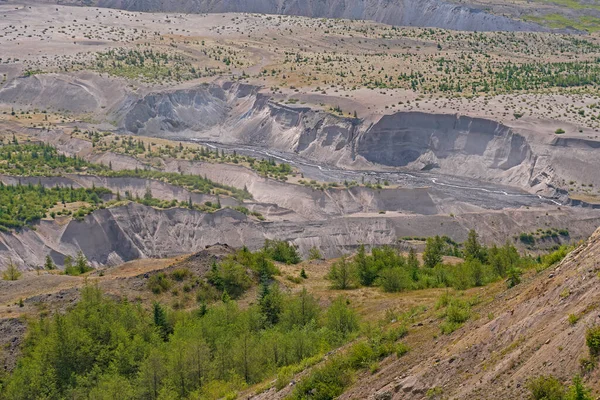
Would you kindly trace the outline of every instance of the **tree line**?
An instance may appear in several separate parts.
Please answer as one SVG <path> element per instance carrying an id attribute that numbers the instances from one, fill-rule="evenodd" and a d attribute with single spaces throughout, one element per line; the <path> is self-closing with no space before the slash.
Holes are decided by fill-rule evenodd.
<path id="1" fill-rule="evenodd" d="M 371 254 L 367 254 L 364 244 L 360 246 L 356 255 L 352 258 L 344 257 L 332 264 L 328 275 L 334 289 L 350 289 L 360 286 L 380 286 L 385 292 L 397 292 L 429 288 L 450 287 L 461 290 L 484 285 L 505 278 L 509 287 L 519 284 L 523 270 L 538 264 L 542 266 L 547 259 L 529 257 L 521 255 L 513 244 L 507 242 L 502 246 L 494 245 L 490 247 L 481 244 L 475 231 L 471 230 L 465 243 L 461 246 L 448 238 L 438 236 L 427 238 L 421 261 L 412 247 L 406 256 L 392 247 L 388 246 L 372 248 Z M 444 262 L 444 256 L 462 257 L 463 261 L 451 263 Z M 556 253 L 564 254 L 564 249 Z"/>

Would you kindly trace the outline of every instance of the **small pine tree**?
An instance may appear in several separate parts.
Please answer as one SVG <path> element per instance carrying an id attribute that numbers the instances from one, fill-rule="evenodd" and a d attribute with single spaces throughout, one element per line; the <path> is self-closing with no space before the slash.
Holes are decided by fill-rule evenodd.
<path id="1" fill-rule="evenodd" d="M 22 274 L 17 267 L 10 258 L 6 269 L 5 271 L 4 271 L 2 276 L 4 280 L 10 281 L 14 281 L 18 280 L 21 276 Z"/>
<path id="2" fill-rule="evenodd" d="M 507 284 L 509 288 L 511 288 L 517 285 L 521 282 L 521 276 L 522 272 L 520 268 L 514 267 L 513 267 L 508 270 L 508 275 Z"/>
<path id="3" fill-rule="evenodd" d="M 56 266 L 53 261 L 49 254 L 47 255 L 45 259 L 45 261 L 44 268 L 47 270 L 52 270 L 56 269 Z"/>
<path id="4" fill-rule="evenodd" d="M 573 382 L 568 391 L 566 398 L 568 400 L 593 400 L 590 389 L 586 388 L 583 383 L 582 378 L 578 375 L 573 378 Z"/>
<path id="5" fill-rule="evenodd" d="M 345 290 L 353 288 L 357 279 L 354 264 L 347 261 L 344 255 L 340 260 L 332 264 L 329 272 L 328 277 L 332 282 L 332 287 L 335 289 Z"/>
<path id="6" fill-rule="evenodd" d="M 416 254 L 416 251 L 411 246 L 407 259 L 407 266 L 411 273 L 411 276 L 414 281 L 418 281 L 418 276 L 420 265 L 419 261 Z"/>
<path id="7" fill-rule="evenodd" d="M 160 334 L 164 341 L 168 341 L 168 336 L 172 330 L 168 321 L 166 313 L 162 306 L 156 301 L 153 306 L 153 316 L 154 324 L 157 328 Z"/>
<path id="8" fill-rule="evenodd" d="M 308 279 L 308 277 L 304 268 L 303 267 L 300 273 L 300 277 L 303 279 Z"/>

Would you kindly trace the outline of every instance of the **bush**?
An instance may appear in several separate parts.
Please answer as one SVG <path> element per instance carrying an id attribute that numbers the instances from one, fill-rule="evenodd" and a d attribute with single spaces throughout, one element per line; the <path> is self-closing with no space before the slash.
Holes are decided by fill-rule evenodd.
<path id="1" fill-rule="evenodd" d="M 93 270 L 93 268 L 89 266 L 87 258 L 83 255 L 82 251 L 79 251 L 75 260 L 75 264 L 72 263 L 72 259 L 69 257 L 65 258 L 65 267 L 64 274 L 72 276 L 78 276 L 85 273 Z"/>
<path id="2" fill-rule="evenodd" d="M 11 260 L 10 259 L 6 269 L 3 273 L 2 276 L 3 280 L 11 281 L 15 281 L 19 279 L 20 278 L 22 274 Z"/>
<path id="3" fill-rule="evenodd" d="M 173 271 L 171 275 L 173 279 L 179 282 L 181 282 L 192 275 L 188 268 L 181 268 Z"/>
<path id="4" fill-rule="evenodd" d="M 376 355 L 372 347 L 365 341 L 360 341 L 362 342 L 357 343 L 351 347 L 348 353 L 348 361 L 352 368 L 356 369 L 363 368 L 367 368 L 372 362 L 375 359 Z"/>
<path id="5" fill-rule="evenodd" d="M 312 371 L 309 376 L 299 382 L 290 398 L 297 400 L 305 399 L 320 400 L 327 400 L 334 399 L 341 395 L 346 387 L 352 383 L 352 371 L 345 358 L 339 356 L 332 359 L 322 366 Z"/>
<path id="6" fill-rule="evenodd" d="M 406 269 L 400 268 L 384 268 L 379 274 L 378 283 L 382 288 L 386 292 L 399 292 L 411 289 L 412 284 L 412 280 L 408 273 Z"/>
<path id="7" fill-rule="evenodd" d="M 534 245 L 536 241 L 534 235 L 527 233 L 521 233 L 519 236 L 519 240 L 523 243 L 527 245 Z"/>
<path id="8" fill-rule="evenodd" d="M 564 393 L 565 391 L 562 383 L 552 376 L 540 376 L 529 381 L 527 385 L 530 392 L 530 399 L 535 400 L 560 400 L 564 399 Z"/>
<path id="9" fill-rule="evenodd" d="M 148 282 L 148 288 L 155 294 L 160 294 L 165 292 L 169 290 L 172 286 L 172 282 L 165 273 L 160 272 L 155 275 L 151 276 Z"/>
<path id="10" fill-rule="evenodd" d="M 462 326 L 471 316 L 471 306 L 467 301 L 453 297 L 446 293 L 441 296 L 437 303 L 437 308 L 445 308 L 440 315 L 445 321 L 440 326 L 441 332 L 445 334 L 450 334 Z"/>
<path id="11" fill-rule="evenodd" d="M 406 354 L 410 349 L 405 343 L 401 342 L 396 345 L 395 352 L 398 358 L 399 358 Z"/>
<path id="12" fill-rule="evenodd" d="M 315 247 L 312 247 L 309 251 L 309 260 L 319 260 L 323 259 L 322 255 L 319 249 Z"/>
<path id="13" fill-rule="evenodd" d="M 333 332 L 335 332 L 345 337 L 349 334 L 357 330 L 359 326 L 358 322 L 358 318 L 354 310 L 349 307 L 348 302 L 345 298 L 340 296 L 333 301 L 327 312 L 326 319 L 326 326 Z"/>
<path id="14" fill-rule="evenodd" d="M 291 381 L 294 375 L 294 366 L 286 366 L 281 368 L 280 368 L 277 374 L 277 377 L 275 385 L 276 390 L 279 391 L 286 387 Z"/>
<path id="15" fill-rule="evenodd" d="M 572 250 L 571 246 L 562 245 L 556 250 L 549 254 L 543 256 L 541 266 L 538 270 L 542 270 L 548 268 L 564 259 L 568 253 Z"/>
<path id="16" fill-rule="evenodd" d="M 588 328 L 586 334 L 586 342 L 592 357 L 596 357 L 600 355 L 600 325 L 596 325 L 596 326 Z"/>
<path id="17" fill-rule="evenodd" d="M 513 267 L 508 270 L 508 274 L 507 285 L 510 289 L 511 288 L 517 285 L 521 282 L 521 277 L 522 273 L 521 269 L 516 267 Z"/>
<path id="18" fill-rule="evenodd" d="M 579 321 L 580 317 L 579 315 L 575 314 L 569 314 L 568 319 L 570 325 L 574 325 Z"/>
<path id="19" fill-rule="evenodd" d="M 240 297 L 251 286 L 252 282 L 246 271 L 245 267 L 235 261 L 227 259 L 218 264 L 214 264 L 208 275 L 208 281 L 218 289 L 223 292 L 227 292 L 230 297 L 235 299 Z"/>
<path id="20" fill-rule="evenodd" d="M 573 379 L 572 384 L 569 388 L 565 400 L 593 400 L 590 390 L 584 386 L 582 380 L 580 376 L 575 376 Z"/>
<path id="21" fill-rule="evenodd" d="M 301 259 L 295 247 L 291 245 L 287 242 L 279 240 L 266 240 L 264 247 L 265 253 L 272 259 L 276 261 L 288 264 L 297 264 L 301 262 Z"/>
<path id="22" fill-rule="evenodd" d="M 354 288 L 356 284 L 357 278 L 356 269 L 353 263 L 348 262 L 344 256 L 340 260 L 332 264 L 329 272 L 328 277 L 332 282 L 332 288 L 340 290 L 345 290 Z"/>

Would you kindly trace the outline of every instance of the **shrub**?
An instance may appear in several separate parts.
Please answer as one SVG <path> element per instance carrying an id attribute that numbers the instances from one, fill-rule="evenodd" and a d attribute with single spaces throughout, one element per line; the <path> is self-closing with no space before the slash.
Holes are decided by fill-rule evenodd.
<path id="1" fill-rule="evenodd" d="M 584 386 L 582 380 L 580 376 L 575 376 L 573 379 L 572 384 L 569 388 L 568 392 L 566 396 L 566 400 L 593 400 L 590 390 Z"/>
<path id="2" fill-rule="evenodd" d="M 568 319 L 570 325 L 574 325 L 579 321 L 580 317 L 579 315 L 575 314 L 569 314 Z"/>
<path id="3" fill-rule="evenodd" d="M 350 289 L 355 287 L 356 282 L 357 278 L 356 273 L 356 269 L 353 263 L 348 262 L 344 256 L 340 260 L 332 264 L 329 272 L 328 277 L 332 282 L 332 286 L 334 289 L 345 290 Z"/>
<path id="4" fill-rule="evenodd" d="M 357 343 L 351 347 L 348 353 L 348 361 L 351 366 L 355 369 L 364 368 L 368 367 L 374 359 L 375 359 L 376 355 L 372 347 L 365 341 L 362 341 Z"/>
<path id="5" fill-rule="evenodd" d="M 18 269 L 11 259 L 9 259 L 9 262 L 5 271 L 4 271 L 2 276 L 3 280 L 11 281 L 15 281 L 19 279 L 20 278 L 22 274 Z"/>
<path id="6" fill-rule="evenodd" d="M 167 291 L 171 288 L 172 284 L 171 280 L 167 276 L 166 274 L 161 272 L 155 275 L 151 276 L 148 282 L 148 288 L 155 294 L 160 294 Z"/>
<path id="7" fill-rule="evenodd" d="M 208 275 L 208 281 L 218 289 L 227 293 L 234 299 L 242 295 L 246 290 L 250 288 L 252 282 L 246 271 L 246 268 L 242 265 L 232 260 L 225 260 L 220 263 L 214 265 Z"/>
<path id="8" fill-rule="evenodd" d="M 309 260 L 319 260 L 323 259 L 322 255 L 319 249 L 315 247 L 312 247 L 309 251 Z"/>
<path id="9" fill-rule="evenodd" d="M 440 325 L 441 332 L 445 334 L 450 334 L 462 326 L 471 316 L 471 306 L 467 301 L 455 298 L 446 293 L 447 294 L 442 295 L 438 301 L 437 306 L 439 308 L 445 307 L 440 316 L 444 318 L 444 322 Z"/>
<path id="10" fill-rule="evenodd" d="M 287 242 L 279 240 L 266 240 L 264 247 L 264 250 L 267 255 L 274 260 L 277 261 L 288 264 L 297 264 L 301 262 L 301 259 L 297 251 L 296 247 L 292 246 Z"/>
<path id="11" fill-rule="evenodd" d="M 358 318 L 354 310 L 348 306 L 348 302 L 345 298 L 341 296 L 335 299 L 327 311 L 326 320 L 326 326 L 332 331 L 345 336 L 357 330 L 359 326 L 358 322 Z"/>
<path id="12" fill-rule="evenodd" d="M 286 387 L 290 382 L 292 379 L 294 375 L 294 366 L 287 366 L 280 368 L 277 374 L 277 377 L 275 385 L 277 391 L 279 391 Z"/>
<path id="13" fill-rule="evenodd" d="M 513 267 L 508 270 L 508 274 L 507 285 L 510 289 L 511 288 L 517 285 L 521 282 L 521 277 L 522 273 L 521 269 L 516 267 Z"/>
<path id="14" fill-rule="evenodd" d="M 600 325 L 596 325 L 596 326 L 588 328 L 586 334 L 586 342 L 592 357 L 596 357 L 600 355 Z"/>
<path id="15" fill-rule="evenodd" d="M 75 260 L 75 264 L 72 263 L 72 259 L 70 257 L 65 258 L 65 268 L 64 273 L 67 275 L 78 276 L 94 269 L 89 266 L 87 258 L 84 256 L 82 251 L 79 251 Z"/>
<path id="16" fill-rule="evenodd" d="M 332 359 L 322 366 L 312 371 L 310 375 L 300 381 L 290 398 L 297 400 L 309 398 L 313 400 L 327 400 L 336 398 L 342 394 L 345 388 L 352 383 L 352 372 L 345 358 L 339 356 Z"/>
<path id="17" fill-rule="evenodd" d="M 521 233 L 519 236 L 519 240 L 523 243 L 527 245 L 531 245 L 535 244 L 536 239 L 535 239 L 534 235 L 527 233 Z"/>
<path id="18" fill-rule="evenodd" d="M 540 376 L 529 381 L 527 386 L 530 392 L 530 399 L 535 400 L 563 400 L 565 391 L 562 383 L 552 376 Z"/>
<path id="19" fill-rule="evenodd" d="M 399 292 L 407 290 L 411 288 L 412 284 L 412 280 L 408 273 L 406 269 L 400 268 L 386 268 L 380 271 L 378 281 L 379 284 L 385 292 Z"/>
<path id="20" fill-rule="evenodd" d="M 401 342 L 396 345 L 395 352 L 398 358 L 399 358 L 406 354 L 410 350 L 408 346 L 405 343 Z"/>
<path id="21" fill-rule="evenodd" d="M 561 261 L 573 248 L 569 246 L 563 245 L 553 252 L 542 257 L 542 261 L 541 268 L 538 268 L 538 270 L 542 270 L 548 268 L 557 263 Z"/>
<path id="22" fill-rule="evenodd" d="M 183 281 L 187 278 L 191 276 L 191 272 L 186 268 L 181 268 L 173 271 L 171 275 L 173 279 L 179 282 Z"/>

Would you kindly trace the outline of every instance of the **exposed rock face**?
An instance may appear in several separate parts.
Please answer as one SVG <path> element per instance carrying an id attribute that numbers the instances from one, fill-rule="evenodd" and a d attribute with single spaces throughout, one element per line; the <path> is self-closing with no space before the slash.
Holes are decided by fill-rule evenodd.
<path id="1" fill-rule="evenodd" d="M 427 170 L 436 169 L 445 174 L 511 183 L 526 187 L 530 185 L 536 158 L 527 139 L 508 127 L 492 120 L 462 116 L 411 112 L 402 112 L 384 116 L 373 124 L 356 119 L 339 117 L 305 107 L 291 107 L 274 102 L 253 86 L 232 84 L 222 86 L 204 85 L 192 90 L 150 94 L 121 109 L 123 129 L 137 134 L 184 139 L 210 140 L 223 143 L 252 145 L 297 154 L 316 163 L 355 168 L 403 167 L 415 170 Z"/>
<path id="2" fill-rule="evenodd" d="M 126 93 L 124 86 L 119 80 L 101 76 L 97 74 L 88 72 L 82 72 L 71 76 L 59 74 L 44 74 L 15 78 L 0 89 L 0 102 L 7 104 L 18 104 L 43 109 L 66 110 L 77 113 L 96 112 L 104 108 L 109 109 L 124 100 Z"/>
<path id="3" fill-rule="evenodd" d="M 16 232 L 0 233 L 0 266 L 4 266 L 10 257 L 21 268 L 31 268 L 43 265 L 46 255 L 50 255 L 56 264 L 62 265 L 66 255 L 75 255 L 80 249 L 95 266 L 114 265 L 140 258 L 160 258 L 193 253 L 216 243 L 225 243 L 233 247 L 246 246 L 253 250 L 262 247 L 266 238 L 290 241 L 297 246 L 301 254 L 306 255 L 312 246 L 319 248 L 325 257 L 338 257 L 344 252 L 354 251 L 360 244 L 379 245 L 395 245 L 400 237 L 447 235 L 460 242 L 466 240 L 468 230 L 477 226 L 483 239 L 496 241 L 522 232 L 522 226 L 564 226 L 569 222 L 571 239 L 576 240 L 589 235 L 600 223 L 600 217 L 594 210 L 573 212 L 567 209 L 548 214 L 545 210 L 504 213 L 475 213 L 457 217 L 439 215 L 409 214 L 382 215 L 372 214 L 333 217 L 314 221 L 290 221 L 258 222 L 232 209 L 225 209 L 209 214 L 182 208 L 160 210 L 134 203 L 124 206 L 97 210 L 80 222 L 62 217 L 41 221 L 34 230 L 26 228 Z M 391 198 L 387 201 L 403 201 L 403 198 Z M 382 191 L 392 197 L 394 191 Z"/>
<path id="4" fill-rule="evenodd" d="M 588 164 L 596 162 L 596 142 L 581 138 L 555 138 L 551 141 L 538 134 L 516 130 L 492 120 L 453 115 L 401 112 L 384 116 L 371 121 L 340 117 L 308 107 L 284 105 L 261 93 L 259 87 L 238 83 L 206 84 L 186 89 L 137 94 L 129 92 L 118 83 L 91 73 L 71 77 L 55 74 L 15 79 L 0 90 L 0 103 L 22 105 L 42 108 L 94 113 L 101 119 L 116 121 L 124 133 L 188 140 L 205 140 L 228 144 L 240 144 L 298 155 L 316 164 L 336 166 L 343 169 L 377 170 L 403 168 L 415 171 L 429 171 L 520 187 L 536 194 L 559 197 L 566 203 L 568 194 L 555 190 L 564 181 L 586 182 L 595 185 L 600 183 Z M 78 101 L 66 96 L 58 96 L 54 93 L 71 93 Z"/>
<path id="5" fill-rule="evenodd" d="M 476 157 L 488 168 L 507 170 L 527 161 L 532 151 L 523 136 L 514 133 L 508 127 L 491 120 L 451 115 L 435 115 L 417 112 L 409 112 L 385 116 L 362 135 L 357 143 L 357 153 L 373 163 L 401 167 L 406 167 L 420 160 L 424 168 L 440 166 L 440 160 L 455 157 L 463 158 Z"/>
<path id="6" fill-rule="evenodd" d="M 200 130 L 205 130 L 223 123 L 230 109 L 226 97 L 226 93 L 220 86 L 207 86 L 199 90 L 185 90 L 162 94 L 151 94 L 136 102 L 126 115 L 123 123 L 126 129 L 137 134 L 151 133 L 158 131 L 165 131 L 178 132 L 185 129 Z"/>
<path id="7" fill-rule="evenodd" d="M 406 26 L 431 27 L 459 30 L 490 31 L 540 31 L 546 29 L 535 24 L 515 20 L 502 16 L 489 14 L 481 10 L 437 0 L 94 0 L 71 0 L 70 3 L 122 9 L 133 11 L 198 13 L 222 13 L 231 12 L 277 14 L 303 16 L 319 18 L 338 18 L 371 20 L 388 24 Z"/>

